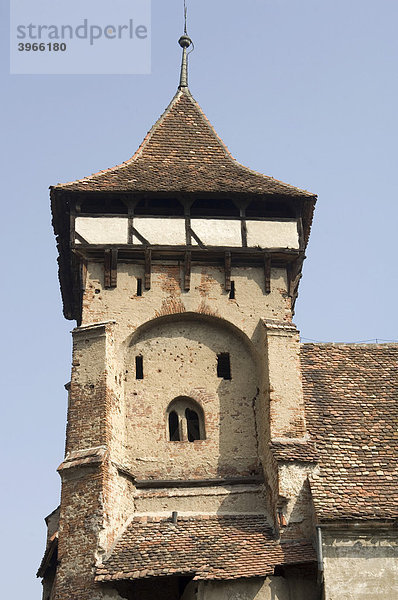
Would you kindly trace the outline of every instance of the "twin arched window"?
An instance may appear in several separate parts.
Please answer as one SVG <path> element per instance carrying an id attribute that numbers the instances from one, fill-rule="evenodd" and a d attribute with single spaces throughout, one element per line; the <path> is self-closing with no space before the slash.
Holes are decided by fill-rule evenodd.
<path id="1" fill-rule="evenodd" d="M 186 397 L 180 397 L 173 400 L 170 404 L 167 411 L 168 437 L 169 441 L 187 441 L 192 442 L 205 439 L 204 416 L 202 408 L 193 399 Z"/>

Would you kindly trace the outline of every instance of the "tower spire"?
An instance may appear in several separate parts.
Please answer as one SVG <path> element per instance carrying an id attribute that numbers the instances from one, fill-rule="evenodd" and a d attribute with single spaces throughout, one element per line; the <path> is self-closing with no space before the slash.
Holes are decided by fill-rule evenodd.
<path id="1" fill-rule="evenodd" d="M 184 0 L 184 35 L 181 36 L 179 40 L 179 45 L 182 47 L 183 51 L 180 78 L 179 89 L 188 88 L 188 54 L 187 50 L 193 43 L 191 39 L 187 33 L 187 13 L 186 0 Z"/>

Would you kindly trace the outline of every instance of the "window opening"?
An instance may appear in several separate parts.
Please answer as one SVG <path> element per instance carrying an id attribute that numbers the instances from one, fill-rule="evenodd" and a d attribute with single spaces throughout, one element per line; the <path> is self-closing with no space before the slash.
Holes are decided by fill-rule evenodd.
<path id="1" fill-rule="evenodd" d="M 127 206 L 122 200 L 114 199 L 110 200 L 110 199 L 103 200 L 97 198 L 87 199 L 82 202 L 80 212 L 83 214 L 127 214 L 128 210 Z"/>
<path id="2" fill-rule="evenodd" d="M 295 213 L 291 206 L 290 206 L 285 202 L 281 201 L 275 202 L 269 202 L 262 200 L 253 200 L 246 208 L 246 218 L 267 218 L 271 217 L 290 218 L 295 218 Z"/>
<path id="3" fill-rule="evenodd" d="M 137 204 L 134 210 L 134 214 L 137 216 L 158 216 L 162 215 L 173 216 L 184 216 L 184 208 L 177 198 L 152 198 L 141 199 Z"/>
<path id="4" fill-rule="evenodd" d="M 180 441 L 179 425 L 179 421 L 177 413 L 175 411 L 171 411 L 169 415 L 168 421 L 169 425 L 169 440 L 172 441 Z"/>
<path id="5" fill-rule="evenodd" d="M 205 430 L 204 416 L 202 407 L 195 401 L 188 397 L 182 396 L 176 398 L 169 404 L 166 415 L 166 437 L 169 441 L 182 442 L 193 442 L 206 439 Z"/>
<path id="6" fill-rule="evenodd" d="M 217 355 L 217 376 L 226 380 L 231 380 L 230 357 L 229 353 L 221 353 Z"/>
<path id="7" fill-rule="evenodd" d="M 235 217 L 239 218 L 240 214 L 239 208 L 234 204 L 232 200 L 219 198 L 215 201 L 212 197 L 207 199 L 198 199 L 191 205 L 190 213 L 192 217 Z"/>
<path id="8" fill-rule="evenodd" d="M 231 281 L 231 288 L 229 294 L 229 299 L 235 299 L 235 282 L 233 281 Z"/>
<path id="9" fill-rule="evenodd" d="M 139 355 L 135 357 L 136 369 L 136 379 L 141 380 L 144 378 L 143 375 L 143 357 L 140 355 Z"/>
<path id="10" fill-rule="evenodd" d="M 187 423 L 187 428 L 188 442 L 192 442 L 200 439 L 200 432 L 199 417 L 197 413 L 193 410 L 186 408 L 185 415 Z"/>
<path id="11" fill-rule="evenodd" d="M 137 278 L 137 296 L 142 296 L 142 280 L 141 278 Z"/>

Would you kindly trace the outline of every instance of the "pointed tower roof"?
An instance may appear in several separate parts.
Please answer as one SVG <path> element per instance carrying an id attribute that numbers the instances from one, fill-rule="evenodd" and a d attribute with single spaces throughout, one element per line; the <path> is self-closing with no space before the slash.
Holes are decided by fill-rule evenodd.
<path id="1" fill-rule="evenodd" d="M 211 125 L 200 107 L 190 94 L 188 87 L 181 86 L 163 114 L 149 132 L 132 158 L 117 166 L 70 183 L 60 184 L 54 187 L 65 191 L 88 192 L 151 192 L 210 193 L 267 194 L 288 196 L 315 197 L 311 193 L 281 182 L 273 178 L 256 172 L 240 164 L 234 159 Z"/>

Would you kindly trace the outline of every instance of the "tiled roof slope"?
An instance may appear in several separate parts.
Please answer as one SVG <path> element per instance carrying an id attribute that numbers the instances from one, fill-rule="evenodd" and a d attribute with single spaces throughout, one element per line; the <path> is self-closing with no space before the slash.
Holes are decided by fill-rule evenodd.
<path id="1" fill-rule="evenodd" d="M 200 192 L 211 193 L 218 192 L 266 194 L 274 194 L 299 197 L 316 198 L 312 194 L 253 171 L 241 165 L 233 159 L 223 142 L 217 135 L 197 103 L 187 90 L 179 90 L 164 113 L 150 131 L 133 157 L 122 164 L 74 182 L 56 185 L 53 189 L 74 191 L 141 192 Z"/>
<path id="2" fill-rule="evenodd" d="M 128 580 L 159 576 L 184 575 L 191 575 L 196 579 L 230 579 L 271 575 L 276 565 L 283 564 L 294 564 L 315 562 L 316 558 L 313 548 L 308 542 L 288 542 L 281 544 L 275 541 L 268 523 L 263 515 L 243 515 L 241 516 L 210 516 L 180 517 L 175 525 L 170 519 L 140 521 L 140 518 L 135 518 L 116 544 L 110 556 L 97 570 L 96 581 Z"/>
<path id="3" fill-rule="evenodd" d="M 323 345 L 303 344 L 301 352 L 304 391 L 308 426 L 320 456 L 320 473 L 311 480 L 311 487 L 318 516 L 321 520 L 338 519 L 398 519 L 398 455 L 397 451 L 398 433 L 398 345 L 347 345 L 329 344 Z"/>
<path id="4" fill-rule="evenodd" d="M 298 461 L 305 462 L 310 462 L 314 463 L 318 462 L 319 456 L 314 443 L 308 441 L 304 443 L 294 442 L 273 442 L 269 444 L 270 449 L 275 459 L 282 462 L 294 462 Z"/>

